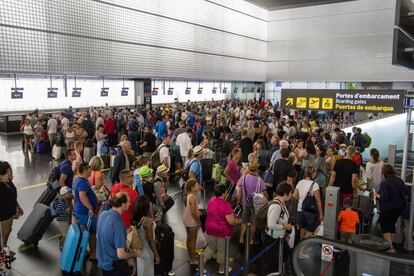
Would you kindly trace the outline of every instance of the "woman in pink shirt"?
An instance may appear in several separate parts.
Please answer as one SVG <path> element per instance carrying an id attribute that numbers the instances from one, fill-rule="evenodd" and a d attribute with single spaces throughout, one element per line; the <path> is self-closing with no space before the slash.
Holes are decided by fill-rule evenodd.
<path id="1" fill-rule="evenodd" d="M 217 253 L 217 261 L 219 265 L 219 274 L 224 274 L 224 270 L 225 238 L 234 236 L 234 231 L 233 226 L 242 224 L 242 220 L 237 218 L 233 212 L 231 205 L 225 200 L 227 188 L 225 184 L 217 184 L 214 188 L 215 197 L 209 200 L 207 209 L 206 232 L 206 237 L 208 245 L 204 253 L 205 255 L 205 263 L 209 260 L 216 251 Z"/>
<path id="2" fill-rule="evenodd" d="M 234 186 L 229 192 L 232 196 L 234 192 L 235 185 L 239 180 L 241 176 L 240 170 L 239 167 L 239 161 L 240 163 L 242 157 L 242 153 L 240 148 L 237 148 L 233 149 L 229 156 L 229 160 L 228 164 L 223 173 L 229 183 Z"/>

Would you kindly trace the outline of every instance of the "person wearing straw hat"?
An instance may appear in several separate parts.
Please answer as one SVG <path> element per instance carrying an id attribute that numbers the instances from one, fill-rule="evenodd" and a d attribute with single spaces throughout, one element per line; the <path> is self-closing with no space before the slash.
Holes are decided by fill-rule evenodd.
<path id="1" fill-rule="evenodd" d="M 242 214 L 243 222 L 241 230 L 239 243 L 242 244 L 244 243 L 244 235 L 246 231 L 247 223 L 252 223 L 250 231 L 250 244 L 253 244 L 253 239 L 255 235 L 255 225 L 253 224 L 255 217 L 255 210 L 253 204 L 253 195 L 257 190 L 261 193 L 268 199 L 268 196 L 266 190 L 266 185 L 263 181 L 258 174 L 259 166 L 259 160 L 257 154 L 251 153 L 248 157 L 249 162 L 247 168 L 246 173 L 240 180 L 238 184 L 238 192 L 237 196 L 241 201 L 243 209 Z"/>
<path id="2" fill-rule="evenodd" d="M 163 164 L 157 167 L 155 179 L 154 184 L 154 190 L 156 205 L 155 216 L 155 220 L 160 220 L 162 217 L 164 207 L 165 209 L 164 203 L 164 199 L 166 199 L 166 184 L 168 180 L 168 178 L 169 168 Z"/>

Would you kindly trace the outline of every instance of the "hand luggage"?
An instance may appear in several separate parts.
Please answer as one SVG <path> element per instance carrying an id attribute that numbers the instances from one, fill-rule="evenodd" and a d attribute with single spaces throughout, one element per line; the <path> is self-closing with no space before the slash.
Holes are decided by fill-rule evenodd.
<path id="1" fill-rule="evenodd" d="M 46 189 L 45 190 L 38 199 L 35 204 L 35 205 L 39 203 L 49 206 L 55 199 L 60 189 L 59 182 L 59 167 L 61 166 L 57 166 L 52 169 L 52 170 L 49 176 Z"/>
<path id="2" fill-rule="evenodd" d="M 361 191 L 357 196 L 353 198 L 353 205 L 352 207 L 356 209 L 360 209 L 363 213 L 364 223 L 366 224 L 370 223 L 372 216 L 374 208 L 374 202 L 372 197 L 371 196 L 369 191 Z"/>
<path id="3" fill-rule="evenodd" d="M 220 181 L 222 172 L 222 168 L 220 164 L 215 164 L 213 165 L 212 174 L 212 179 L 217 182 L 219 182 Z"/>
<path id="4" fill-rule="evenodd" d="M 86 228 L 81 226 L 77 224 L 72 224 L 69 228 L 66 237 L 63 250 L 61 256 L 60 263 L 62 271 L 68 273 L 79 273 L 81 269 L 83 264 L 90 235 L 88 229 L 90 225 L 90 219 Z"/>
<path id="5" fill-rule="evenodd" d="M 51 213 L 49 206 L 42 204 L 35 204 L 34 208 L 20 229 L 17 234 L 18 239 L 22 241 L 26 244 L 32 244 L 37 247 L 38 243 L 42 238 L 45 232 L 49 226 L 53 219 Z"/>
<path id="6" fill-rule="evenodd" d="M 172 266 L 174 259 L 174 233 L 171 227 L 167 224 L 160 224 L 156 226 L 155 232 L 157 247 L 161 260 L 160 264 L 155 264 L 155 275 L 164 274 L 169 272 L 172 270 Z"/>

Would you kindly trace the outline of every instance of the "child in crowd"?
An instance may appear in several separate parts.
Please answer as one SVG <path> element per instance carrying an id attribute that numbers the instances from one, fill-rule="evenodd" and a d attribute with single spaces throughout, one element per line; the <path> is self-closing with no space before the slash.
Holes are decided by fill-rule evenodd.
<path id="1" fill-rule="evenodd" d="M 361 148 L 358 146 L 355 147 L 355 152 L 353 156 L 352 155 L 352 159 L 359 168 L 362 164 L 362 161 Z"/>
<path id="2" fill-rule="evenodd" d="M 134 188 L 137 192 L 139 196 L 143 196 L 144 194 L 144 190 L 142 180 L 142 178 L 139 172 L 142 167 L 147 166 L 149 167 L 150 163 L 149 158 L 144 156 L 139 156 L 133 165 L 135 169 L 134 174 Z"/>
<path id="3" fill-rule="evenodd" d="M 359 222 L 359 217 L 357 212 L 352 210 L 352 206 L 353 200 L 350 198 L 346 198 L 344 201 L 344 207 L 345 209 L 340 212 L 338 218 L 338 227 L 340 231 L 340 240 L 343 241 L 350 243 L 354 234 L 356 233 L 356 226 Z"/>
<path id="4" fill-rule="evenodd" d="M 55 217 L 58 223 L 60 231 L 59 244 L 59 248 L 62 252 L 70 221 L 69 220 L 69 214 L 71 214 L 73 208 L 72 204 L 72 200 L 73 196 L 70 188 L 66 186 L 61 188 L 58 196 L 52 204 L 52 216 Z"/>
<path id="5" fill-rule="evenodd" d="M 344 158 L 346 154 L 347 145 L 345 144 L 341 144 L 339 150 L 338 149 L 338 154 L 340 157 L 340 159 Z"/>

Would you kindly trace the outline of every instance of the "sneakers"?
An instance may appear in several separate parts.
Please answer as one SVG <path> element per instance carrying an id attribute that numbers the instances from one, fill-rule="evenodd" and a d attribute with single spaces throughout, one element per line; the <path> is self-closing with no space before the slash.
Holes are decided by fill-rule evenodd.
<path id="1" fill-rule="evenodd" d="M 224 274 L 225 273 L 224 269 L 223 271 L 219 270 L 218 273 L 219 274 Z M 230 265 L 229 267 L 229 272 L 233 271 L 232 270 L 232 268 Z"/>

